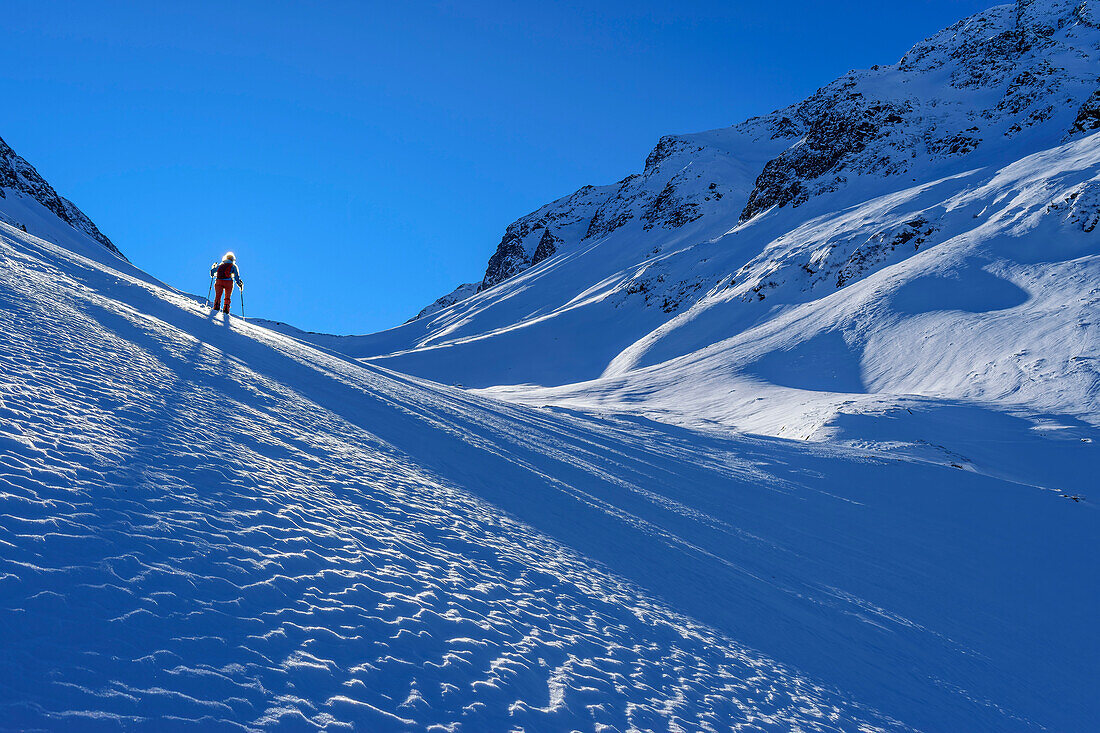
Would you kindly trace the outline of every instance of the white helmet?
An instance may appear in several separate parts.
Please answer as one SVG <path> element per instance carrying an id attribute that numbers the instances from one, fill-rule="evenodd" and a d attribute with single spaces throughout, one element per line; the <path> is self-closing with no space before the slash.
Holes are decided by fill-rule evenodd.
<path id="1" fill-rule="evenodd" d="M 222 261 L 234 262 L 236 258 L 234 253 L 230 251 L 225 254 Z"/>

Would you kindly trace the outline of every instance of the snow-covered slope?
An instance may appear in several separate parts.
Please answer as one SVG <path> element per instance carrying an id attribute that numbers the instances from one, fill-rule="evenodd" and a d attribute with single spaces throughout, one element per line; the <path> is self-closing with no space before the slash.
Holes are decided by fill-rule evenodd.
<path id="1" fill-rule="evenodd" d="M 1096 2 L 1037 0 L 988 10 L 917 46 L 898 65 L 851 73 L 803 103 L 735 128 L 662 139 L 640 174 L 608 187 L 585 188 L 510 225 L 482 280 L 441 299 L 407 325 L 365 338 L 306 334 L 281 324 L 225 318 L 131 266 L 22 160 L 6 154 L 0 229 L 0 730 L 153 730 L 616 731 L 773 730 L 1090 731 L 1100 717 L 1096 481 L 1099 438 L 1096 310 L 1100 300 L 1100 148 Z"/>
<path id="2" fill-rule="evenodd" d="M 1098 652 L 1095 505 L 1065 498 L 1048 483 L 954 468 L 941 460 L 673 427 L 630 416 L 595 418 L 578 412 L 511 405 L 361 363 L 239 319 L 209 314 L 198 299 L 169 289 L 99 247 L 94 258 L 0 225 L 0 730 L 731 730 L 1086 730 L 1100 715 L 1095 692 Z M 1084 468 L 1098 431 L 1080 423 L 1040 433 L 989 414 L 985 436 L 1012 442 L 1012 456 Z"/>
<path id="3" fill-rule="evenodd" d="M 587 187 L 510 224 L 475 295 L 469 287 L 427 309 L 409 324 L 370 336 L 324 341 L 344 353 L 398 370 L 527 402 L 638 411 L 686 426 L 716 421 L 744 430 L 802 438 L 837 437 L 844 414 L 911 409 L 913 399 L 957 401 L 1100 423 L 1100 381 L 1094 356 L 1100 347 L 1094 314 L 1100 290 L 1100 5 L 1096 0 L 1025 0 L 979 13 L 916 45 L 899 63 L 848 73 L 801 103 L 728 129 L 664 138 L 647 159 L 644 172 L 609 187 Z"/>

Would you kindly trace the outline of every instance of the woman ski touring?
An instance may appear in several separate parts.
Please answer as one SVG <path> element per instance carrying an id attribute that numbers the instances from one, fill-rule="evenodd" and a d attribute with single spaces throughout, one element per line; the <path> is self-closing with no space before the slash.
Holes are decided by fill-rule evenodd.
<path id="1" fill-rule="evenodd" d="M 243 298 L 243 282 L 240 276 L 233 252 L 227 252 L 220 263 L 212 265 L 210 273 L 212 278 L 215 278 L 214 288 L 215 294 L 215 299 L 212 307 L 215 312 L 219 310 L 221 301 L 224 293 L 224 313 L 228 314 L 230 310 L 230 302 L 234 281 L 241 289 Z"/>

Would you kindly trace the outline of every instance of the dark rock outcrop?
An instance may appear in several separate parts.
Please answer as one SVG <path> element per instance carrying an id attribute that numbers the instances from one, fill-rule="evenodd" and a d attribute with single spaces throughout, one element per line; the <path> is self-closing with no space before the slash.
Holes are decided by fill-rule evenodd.
<path id="1" fill-rule="evenodd" d="M 648 176 L 655 172 L 661 163 L 677 153 L 687 149 L 691 146 L 687 141 L 675 136 L 663 136 L 647 157 L 644 170 L 643 175 Z"/>
<path id="2" fill-rule="evenodd" d="M 1085 102 L 1080 108 L 1075 120 L 1069 132 L 1068 137 L 1072 137 L 1099 129 L 1100 129 L 1100 88 L 1098 88 Z"/>
<path id="3" fill-rule="evenodd" d="M 101 233 L 92 221 L 72 203 L 59 195 L 41 176 L 32 165 L 15 153 L 4 141 L 0 138 L 0 196 L 5 189 L 30 196 L 76 230 L 86 234 L 120 257 L 125 258 L 113 243 Z"/>
<path id="4" fill-rule="evenodd" d="M 516 222 L 509 226 L 496 250 L 489 260 L 482 284 L 478 287 L 479 292 L 511 277 L 524 269 L 530 262 L 522 245 L 522 240 L 525 233 L 520 222 Z"/>
<path id="5" fill-rule="evenodd" d="M 642 228 L 648 231 L 661 222 L 668 228 L 677 228 L 697 219 L 702 215 L 699 211 L 699 205 L 694 202 L 685 200 L 678 196 L 676 187 L 677 181 L 675 177 L 666 184 L 661 192 L 643 212 L 641 218 L 646 222 Z"/>
<path id="6" fill-rule="evenodd" d="M 1067 224 L 1074 225 L 1087 233 L 1092 233 L 1100 224 L 1100 185 L 1094 181 L 1089 181 L 1067 194 L 1063 199 L 1050 203 L 1046 209 L 1050 212 L 1065 211 L 1063 219 Z"/>
<path id="7" fill-rule="evenodd" d="M 871 141 L 885 135 L 890 127 L 903 121 L 903 115 L 907 110 L 897 105 L 881 103 L 866 105 L 858 91 L 841 101 L 822 94 L 799 109 L 801 116 L 809 118 L 805 135 L 797 144 L 766 164 L 739 219 L 746 222 L 763 211 L 774 206 L 799 205 L 808 200 L 811 194 L 808 182 L 834 170 L 843 159 L 867 148 Z"/>
<path id="8" fill-rule="evenodd" d="M 545 229 L 533 256 L 531 263 L 533 266 L 554 255 L 557 249 L 557 243 L 561 241 L 551 233 L 551 229 Z"/>
<path id="9" fill-rule="evenodd" d="M 532 235 L 536 232 L 554 227 L 557 244 L 567 241 L 579 241 L 584 233 L 591 225 L 591 220 L 600 207 L 615 193 L 613 187 L 607 186 L 601 187 L 585 186 L 572 194 L 549 204 L 515 221 L 508 226 L 500 243 L 488 263 L 479 291 L 485 290 L 523 271 L 532 265 L 537 244 Z"/>
<path id="10" fill-rule="evenodd" d="M 619 183 L 615 194 L 596 210 L 585 232 L 583 239 L 590 239 L 603 237 L 620 228 L 634 218 L 634 204 L 638 194 L 634 189 L 637 181 L 642 177 L 637 174 L 632 174 Z M 654 158 L 651 152 L 650 159 Z"/>
<path id="11" fill-rule="evenodd" d="M 855 249 L 841 267 L 836 279 L 836 288 L 842 288 L 848 283 L 861 277 L 868 271 L 891 255 L 898 248 L 911 242 L 915 252 L 936 232 L 936 227 L 930 224 L 923 216 L 905 223 L 894 231 L 876 233 L 863 245 Z"/>

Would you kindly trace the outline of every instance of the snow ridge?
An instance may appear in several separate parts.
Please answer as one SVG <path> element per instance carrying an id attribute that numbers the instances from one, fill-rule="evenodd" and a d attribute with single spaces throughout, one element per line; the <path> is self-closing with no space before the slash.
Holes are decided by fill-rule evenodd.
<path id="1" fill-rule="evenodd" d="M 4 141 L 0 138 L 0 199 L 7 198 L 7 192 L 26 195 L 36 201 L 74 229 L 88 235 L 118 257 L 125 258 L 113 243 L 101 233 L 92 221 L 70 201 L 60 196 L 39 174 L 36 169 L 12 150 Z"/>

